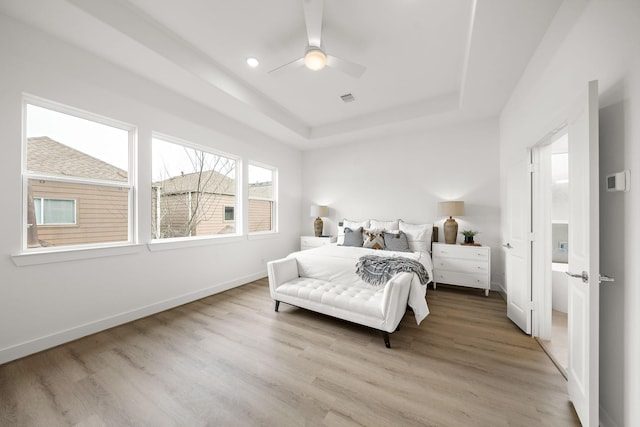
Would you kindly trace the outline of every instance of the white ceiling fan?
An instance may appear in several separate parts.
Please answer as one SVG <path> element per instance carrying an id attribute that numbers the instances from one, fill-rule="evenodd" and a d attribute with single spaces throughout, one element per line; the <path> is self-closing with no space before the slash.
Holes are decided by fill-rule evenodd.
<path id="1" fill-rule="evenodd" d="M 366 68 L 359 64 L 343 59 L 325 53 L 321 43 L 321 39 L 323 11 L 323 0 L 303 0 L 303 4 L 307 34 L 308 40 L 308 44 L 304 56 L 300 58 L 269 71 L 270 74 L 278 73 L 285 70 L 306 66 L 308 68 L 315 71 L 320 70 L 327 66 L 337 69 L 353 77 L 358 78 L 363 74 Z"/>

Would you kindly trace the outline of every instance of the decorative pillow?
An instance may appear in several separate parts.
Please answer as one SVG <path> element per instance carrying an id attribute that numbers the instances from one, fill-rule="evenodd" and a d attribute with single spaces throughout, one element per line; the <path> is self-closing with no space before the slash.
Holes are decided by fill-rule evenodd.
<path id="1" fill-rule="evenodd" d="M 407 252 L 411 251 L 407 237 L 406 233 L 399 231 L 395 233 L 384 232 L 384 240 L 385 250 Z"/>
<path id="2" fill-rule="evenodd" d="M 369 226 L 364 228 L 368 228 L 372 230 L 382 230 L 386 231 L 391 230 L 398 230 L 399 228 L 399 220 L 389 221 L 379 221 L 371 218 Z"/>
<path id="3" fill-rule="evenodd" d="M 345 227 L 343 232 L 345 232 L 343 241 L 342 246 L 350 246 L 363 247 L 363 228 L 359 227 L 353 231 L 350 227 Z"/>
<path id="4" fill-rule="evenodd" d="M 409 247 L 412 251 L 430 252 L 431 237 L 433 229 L 433 224 L 411 224 L 400 221 L 399 226 L 400 231 L 403 231 L 407 236 Z"/>
<path id="5" fill-rule="evenodd" d="M 378 232 L 365 230 L 363 234 L 364 236 L 364 240 L 363 247 L 373 249 L 384 249 L 385 242 L 384 241 L 384 232 Z"/>
<path id="6" fill-rule="evenodd" d="M 344 228 L 348 227 L 352 229 L 352 230 L 356 230 L 357 228 L 361 227 L 365 229 L 369 227 L 369 219 L 361 222 L 344 219 L 342 222 L 342 226 L 338 226 L 338 231 L 337 244 L 343 244 L 344 240 Z"/>

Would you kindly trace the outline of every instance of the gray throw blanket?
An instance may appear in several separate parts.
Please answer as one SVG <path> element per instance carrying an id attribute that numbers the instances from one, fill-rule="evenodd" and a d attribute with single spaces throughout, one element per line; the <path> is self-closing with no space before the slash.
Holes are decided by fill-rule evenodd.
<path id="1" fill-rule="evenodd" d="M 425 284 L 429 282 L 429 276 L 424 266 L 419 261 L 401 257 L 391 257 L 372 255 L 367 255 L 360 257 L 356 266 L 356 273 L 366 282 L 377 287 L 384 284 L 392 277 L 399 272 L 411 272 L 417 274 L 421 284 Z"/>

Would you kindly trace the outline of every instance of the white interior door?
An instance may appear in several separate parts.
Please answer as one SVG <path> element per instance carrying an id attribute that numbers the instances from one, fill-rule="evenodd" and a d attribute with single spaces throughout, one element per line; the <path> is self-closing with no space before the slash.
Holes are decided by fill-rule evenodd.
<path id="1" fill-rule="evenodd" d="M 598 81 L 592 81 L 573 107 L 568 123 L 569 155 L 569 271 L 572 275 L 569 279 L 568 294 L 568 333 L 569 349 L 568 372 L 568 387 L 569 395 L 583 426 L 597 426 L 599 422 L 599 377 L 598 373 L 599 339 L 599 212 L 598 125 Z"/>
<path id="2" fill-rule="evenodd" d="M 531 222 L 531 185 L 530 152 L 527 151 L 526 156 L 510 167 L 507 185 L 507 240 L 503 246 L 505 254 L 505 276 L 507 295 L 507 316 L 527 334 L 531 334 L 531 246 L 530 242 Z"/>

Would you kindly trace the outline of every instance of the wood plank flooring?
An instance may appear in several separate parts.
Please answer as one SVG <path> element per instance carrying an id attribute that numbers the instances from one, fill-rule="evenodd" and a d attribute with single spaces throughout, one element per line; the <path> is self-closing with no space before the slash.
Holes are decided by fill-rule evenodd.
<path id="1" fill-rule="evenodd" d="M 419 327 L 409 311 L 401 322 L 401 330 L 391 335 L 391 349 L 386 349 L 379 332 L 283 304 L 275 314 L 265 278 L 243 286 L 0 366 L 0 426 L 300 426 L 304 425 L 357 426 L 575 426 L 579 424 L 566 394 L 566 383 L 535 340 L 525 336 L 506 319 L 504 302 L 496 293 L 487 298 L 479 291 L 439 286 L 437 291 L 428 290 L 427 298 L 431 313 Z"/>

